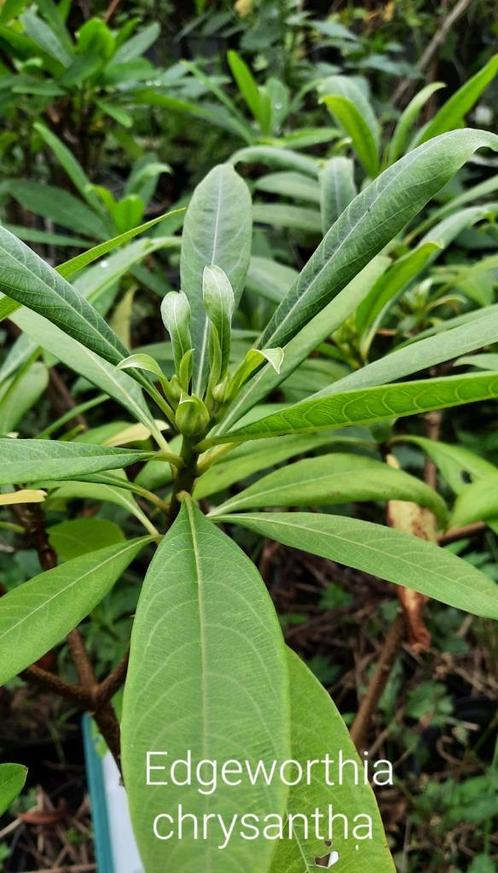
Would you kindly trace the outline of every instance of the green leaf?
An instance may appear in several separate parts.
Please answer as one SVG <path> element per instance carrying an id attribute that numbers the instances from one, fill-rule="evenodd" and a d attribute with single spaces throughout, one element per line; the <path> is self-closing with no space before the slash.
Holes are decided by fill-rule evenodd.
<path id="1" fill-rule="evenodd" d="M 278 308 L 261 337 L 260 344 L 265 346 L 284 345 L 312 318 L 330 302 L 366 264 L 392 240 L 395 236 L 452 177 L 476 149 L 487 146 L 498 151 L 498 137 L 487 132 L 465 130 L 449 133 L 434 139 L 414 150 L 384 172 L 355 198 L 329 231 L 300 274 L 295 284 Z"/>
<path id="2" fill-rule="evenodd" d="M 236 442 L 286 434 L 312 432 L 334 427 L 342 427 L 352 424 L 370 425 L 378 421 L 426 412 L 498 397 L 498 375 L 487 373 L 416 381 L 355 390 L 341 393 L 313 397 L 223 435 L 210 437 L 203 443 L 203 447 L 220 442 Z"/>
<path id="3" fill-rule="evenodd" d="M 417 247 L 395 261 L 382 277 L 376 282 L 368 295 L 362 302 L 356 313 L 356 322 L 359 333 L 364 333 L 361 339 L 360 346 L 363 357 L 366 357 L 377 330 L 389 308 L 403 291 L 425 268 L 442 247 L 437 242 L 422 242 Z"/>
<path id="4" fill-rule="evenodd" d="M 142 56 L 158 39 L 160 32 L 160 25 L 156 22 L 155 22 L 140 30 L 120 46 L 113 58 L 113 64 L 127 64 L 131 61 Z"/>
<path id="5" fill-rule="evenodd" d="M 290 289 L 298 274 L 294 269 L 265 257 L 253 256 L 250 261 L 246 284 L 249 289 L 272 302 L 279 303 Z"/>
<path id="6" fill-rule="evenodd" d="M 148 221 L 90 249 L 82 254 L 78 255 L 56 268 L 58 273 L 66 278 L 70 277 L 91 263 L 129 241 L 139 234 L 144 233 L 151 228 L 176 215 L 181 215 L 185 212 L 185 208 L 178 208 Z"/>
<path id="7" fill-rule="evenodd" d="M 29 581 L 9 591 L 0 601 L 0 685 L 4 683 L 32 664 L 65 638 L 98 604 L 118 580 L 120 576 L 151 538 L 145 537 L 88 553 L 38 575 Z"/>
<path id="8" fill-rule="evenodd" d="M 422 131 L 417 143 L 423 143 L 438 135 L 457 127 L 461 126 L 466 116 L 475 104 L 483 92 L 494 79 L 498 72 L 498 54 L 495 54 L 481 70 L 471 78 L 449 98 L 428 124 Z"/>
<path id="9" fill-rule="evenodd" d="M 258 179 L 255 184 L 255 189 L 269 193 L 300 200 L 308 201 L 314 203 L 320 203 L 320 187 L 310 176 L 294 171 L 280 171 L 263 176 Z"/>
<path id="10" fill-rule="evenodd" d="M 227 54 L 228 63 L 239 90 L 250 112 L 263 129 L 262 118 L 262 109 L 260 93 L 258 86 L 249 68 L 237 52 L 233 50 L 229 50 Z"/>
<path id="11" fill-rule="evenodd" d="M 319 89 L 323 101 L 352 141 L 353 147 L 367 174 L 373 177 L 377 175 L 379 168 L 379 151 L 380 129 L 377 119 L 369 101 L 362 90 L 355 81 L 343 76 L 331 76 L 321 83 Z"/>
<path id="12" fill-rule="evenodd" d="M 307 779 L 290 790 L 287 814 L 296 816 L 297 824 L 294 828 L 294 839 L 279 840 L 269 873 L 314 873 L 317 869 L 315 858 L 330 856 L 331 849 L 339 855 L 339 870 L 346 870 L 350 873 L 364 873 L 365 869 L 371 869 L 377 873 L 394 873 L 395 867 L 388 849 L 382 822 L 372 788 L 359 777 L 355 785 L 351 779 L 340 780 L 332 787 L 326 784 L 325 773 L 318 768 L 311 771 L 310 785 Z M 364 760 L 360 758 L 339 712 L 327 693 L 303 662 L 291 650 L 287 650 L 291 695 L 291 716 L 292 758 L 300 763 L 305 774 L 311 761 L 324 761 L 327 755 L 337 764 L 340 759 L 355 762 L 358 774 L 363 774 Z M 334 813 L 346 815 L 350 829 L 349 838 L 345 838 L 342 826 L 334 829 L 332 845 L 328 847 L 311 833 L 307 834 L 299 825 L 299 815 L 306 815 L 310 819 L 318 809 L 323 816 L 322 833 L 326 834 L 330 806 Z M 367 815 L 372 821 L 372 839 L 356 842 L 350 834 L 355 825 L 365 825 Z M 388 778 L 383 770 L 382 778 L 379 771 L 379 780 Z"/>
<path id="13" fill-rule="evenodd" d="M 58 161 L 69 177 L 80 194 L 89 204 L 94 210 L 101 211 L 101 207 L 99 199 L 93 189 L 89 178 L 81 165 L 70 150 L 53 132 L 40 122 L 35 122 L 34 127 L 54 154 Z M 95 235 L 92 231 L 91 236 Z"/>
<path id="14" fill-rule="evenodd" d="M 127 489 L 130 483 L 123 472 L 121 476 L 116 472 L 117 479 L 115 485 L 86 482 L 69 481 L 60 483 L 54 488 L 54 483 L 49 483 L 45 486 L 52 489 L 48 501 L 55 500 L 69 501 L 75 499 L 91 500 L 101 502 L 110 502 L 122 508 L 128 513 L 136 517 L 150 534 L 157 535 L 157 531 L 137 503 L 134 497 Z"/>
<path id="15" fill-rule="evenodd" d="M 134 450 L 112 448 L 81 443 L 59 442 L 51 440 L 19 439 L 1 438 L 0 443 L 0 484 L 26 483 L 51 479 L 55 480 L 75 478 L 79 476 L 106 470 L 118 469 L 137 462 L 147 460 L 153 453 Z"/>
<path id="16" fill-rule="evenodd" d="M 411 130 L 422 110 L 432 95 L 439 89 L 446 87 L 443 82 L 434 82 L 428 84 L 417 93 L 409 103 L 401 114 L 389 143 L 387 151 L 387 160 L 388 164 L 394 163 L 406 150 Z"/>
<path id="17" fill-rule="evenodd" d="M 495 467 L 493 472 L 464 487 L 456 500 L 450 522 L 450 527 L 461 527 L 477 521 L 486 521 L 491 519 L 496 522 L 498 515 L 498 471 Z"/>
<path id="18" fill-rule="evenodd" d="M 7 187 L 8 192 L 27 210 L 37 215 L 44 216 L 57 224 L 90 238 L 105 238 L 108 234 L 108 229 L 100 215 L 73 195 L 63 189 L 27 180 L 11 181 Z"/>
<path id="19" fill-rule="evenodd" d="M 280 169 L 296 171 L 312 177 L 317 178 L 319 170 L 318 162 L 314 159 L 289 149 L 269 146 L 252 146 L 242 149 L 234 153 L 229 161 L 235 165 L 238 163 L 253 163 L 258 164 L 262 163 Z"/>
<path id="20" fill-rule="evenodd" d="M 74 338 L 112 364 L 116 364 L 129 353 L 105 321 L 89 303 L 64 279 L 31 250 L 3 228 L 0 228 L 0 285 L 8 296 L 43 316 Z"/>
<path id="21" fill-rule="evenodd" d="M 328 160 L 321 171 L 319 176 L 322 228 L 324 235 L 345 210 L 357 194 L 354 178 L 354 164 L 350 159 L 343 157 L 336 157 Z"/>
<path id="22" fill-rule="evenodd" d="M 253 564 L 230 539 L 220 532 L 190 503 L 183 505 L 179 517 L 167 533 L 146 575 L 133 627 L 129 670 L 124 695 L 122 730 L 123 768 L 133 825 L 145 868 L 152 873 L 168 868 L 213 870 L 223 873 L 237 869 L 267 870 L 274 845 L 262 839 L 248 843 L 235 834 L 225 850 L 218 849 L 221 835 L 219 828 L 209 829 L 208 840 L 157 840 L 151 829 L 155 816 L 167 811 L 176 814 L 178 804 L 199 816 L 213 812 L 229 817 L 248 809 L 259 815 L 285 812 L 286 788 L 277 780 L 269 786 L 260 783 L 251 786 L 243 775 L 240 786 L 219 784 L 217 792 L 203 796 L 194 782 L 180 790 L 172 784 L 155 787 L 145 784 L 144 764 L 148 750 L 165 750 L 169 756 L 153 760 L 159 765 L 183 758 L 190 749 L 194 766 L 202 759 L 270 762 L 285 759 L 289 751 L 288 683 L 285 650 L 277 618 L 265 587 Z"/>
<path id="23" fill-rule="evenodd" d="M 266 224 L 273 226 L 289 228 L 301 230 L 314 235 L 321 235 L 322 224 L 319 211 L 283 203 L 255 203 L 252 212 L 252 216 L 255 223 Z"/>
<path id="24" fill-rule="evenodd" d="M 305 453 L 321 446 L 343 441 L 347 442 L 349 437 L 341 437 L 336 434 L 327 433 L 314 435 L 293 435 L 281 438 L 277 441 L 272 439 L 259 441 L 255 444 L 242 444 L 234 448 L 228 457 L 219 461 L 202 474 L 197 481 L 194 490 L 194 497 L 199 500 L 223 490 L 236 483 L 241 482 L 252 474 L 269 467 L 274 466 L 291 457 Z"/>
<path id="25" fill-rule="evenodd" d="M 352 518 L 314 513 L 272 513 L 222 515 L 216 520 L 244 526 L 285 545 L 312 553 L 409 588 L 451 606 L 488 618 L 498 618 L 498 586 L 487 576 L 451 553 L 427 541 L 395 529 Z"/>
<path id="26" fill-rule="evenodd" d="M 60 40 L 56 32 L 44 21 L 35 14 L 33 10 L 28 10 L 22 17 L 22 21 L 26 34 L 47 54 L 59 63 L 66 67 L 69 66 L 72 60 L 72 56 Z"/>
<path id="27" fill-rule="evenodd" d="M 379 255 L 372 259 L 338 295 L 327 306 L 311 319 L 299 333 L 285 346 L 283 364 L 279 376 L 268 366 L 262 368 L 250 381 L 233 402 L 219 427 L 215 430 L 224 432 L 246 412 L 281 383 L 327 338 L 355 311 L 380 275 L 384 273 L 390 262 L 389 258 Z"/>
<path id="28" fill-rule="evenodd" d="M 493 311 L 472 313 L 473 319 L 463 321 L 450 329 L 450 324 L 444 324 L 445 329 L 443 333 L 417 340 L 346 376 L 319 393 L 324 396 L 352 389 L 380 385 L 452 359 L 464 352 L 469 352 L 498 340 L 498 308 L 489 307 Z"/>
<path id="29" fill-rule="evenodd" d="M 416 478 L 401 470 L 395 469 L 380 461 L 364 456 L 339 452 L 295 462 L 269 474 L 238 493 L 213 511 L 210 515 L 215 515 L 255 508 L 336 504 L 363 501 L 387 501 L 392 499 L 415 502 L 430 509 L 442 520 L 446 521 L 447 511 L 444 501 L 434 490 Z"/>
<path id="30" fill-rule="evenodd" d="M 49 321 L 36 313 L 22 308 L 12 316 L 12 320 L 30 337 L 50 354 L 56 350 L 58 359 L 94 384 L 130 411 L 135 418 L 151 428 L 152 433 L 156 432 L 152 418 L 139 387 L 126 373 L 122 372 L 64 332 Z"/>
<path id="31" fill-rule="evenodd" d="M 49 378 L 48 370 L 43 363 L 36 361 L 29 361 L 17 371 L 16 375 L 0 387 L 0 433 L 8 433 L 15 430 L 16 426 L 22 421 L 29 410 L 33 408 L 44 392 L 48 384 Z"/>
<path id="32" fill-rule="evenodd" d="M 213 264 L 224 270 L 233 288 L 236 304 L 240 300 L 249 263 L 251 244 L 251 205 L 249 192 L 246 184 L 230 165 L 224 164 L 214 168 L 195 189 L 186 214 L 182 239 L 181 262 L 181 287 L 188 297 L 192 310 L 192 334 L 196 357 L 194 389 L 199 394 L 203 383 L 207 366 L 208 338 L 208 324 L 202 302 L 202 280 L 204 268 Z"/>
<path id="33" fill-rule="evenodd" d="M 68 519 L 48 528 L 49 542 L 61 561 L 71 560 L 89 552 L 108 547 L 124 541 L 124 536 L 118 525 L 107 518 L 86 518 Z"/>
<path id="34" fill-rule="evenodd" d="M 488 461 L 463 446 L 450 444 L 422 437 L 405 435 L 396 439 L 419 446 L 432 460 L 450 487 L 456 494 L 460 494 L 467 486 L 469 479 L 479 479 L 483 477 L 492 477 L 496 471 L 496 467 Z"/>
<path id="35" fill-rule="evenodd" d="M 18 764 L 6 763 L 0 764 L 0 817 L 9 809 L 12 802 L 20 793 L 25 783 L 28 771 L 26 767 Z"/>
<path id="36" fill-rule="evenodd" d="M 230 359 L 231 324 L 235 306 L 235 300 L 233 290 L 229 280 L 224 271 L 214 265 L 205 267 L 203 274 L 203 305 L 208 318 L 216 333 L 220 354 L 220 366 L 216 381 L 224 377 Z"/>

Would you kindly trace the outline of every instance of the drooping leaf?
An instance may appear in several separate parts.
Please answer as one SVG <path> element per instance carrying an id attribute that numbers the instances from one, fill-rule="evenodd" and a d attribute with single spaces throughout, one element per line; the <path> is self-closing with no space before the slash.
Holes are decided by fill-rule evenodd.
<path id="1" fill-rule="evenodd" d="M 204 267 L 215 264 L 226 273 L 233 288 L 236 304 L 241 296 L 249 263 L 252 225 L 250 197 L 247 185 L 231 166 L 224 164 L 215 167 L 195 189 L 186 214 L 182 239 L 181 262 L 181 287 L 188 297 L 192 310 L 192 334 L 196 357 L 194 387 L 199 394 L 205 376 L 208 346 L 208 324 L 202 304 L 202 280 Z"/>
<path id="2" fill-rule="evenodd" d="M 249 809 L 261 815 L 285 811 L 286 791 L 282 783 L 249 785 L 243 774 L 239 786 L 220 785 L 214 795 L 201 795 L 194 784 L 179 790 L 175 785 L 147 786 L 143 776 L 146 752 L 167 749 L 169 762 L 184 757 L 190 749 L 194 766 L 202 759 L 270 762 L 286 758 L 290 746 L 286 657 L 280 629 L 266 590 L 252 562 L 188 502 L 168 532 L 150 566 L 140 598 L 132 634 L 130 665 L 124 694 L 122 736 L 124 778 L 129 794 L 132 820 L 143 863 L 149 873 L 160 873 L 173 862 L 176 869 L 197 867 L 222 873 L 238 869 L 267 869 L 274 846 L 263 839 L 248 843 L 235 834 L 226 849 L 220 851 L 220 833 L 211 829 L 206 841 L 158 840 L 150 830 L 156 815 L 176 809 L 179 802 L 193 814 L 216 813 L 232 816 L 236 811 Z M 153 763 L 167 763 L 164 757 Z"/>
<path id="3" fill-rule="evenodd" d="M 495 466 L 491 463 L 463 446 L 411 435 L 405 435 L 397 439 L 420 447 L 431 459 L 437 467 L 443 478 L 455 493 L 459 494 L 465 489 L 469 482 L 478 479 L 492 477 L 496 471 Z"/>
<path id="4" fill-rule="evenodd" d="M 447 511 L 443 500 L 434 490 L 418 479 L 401 470 L 396 470 L 384 463 L 366 456 L 339 452 L 301 460 L 270 473 L 229 499 L 210 514 L 214 515 L 255 508 L 286 506 L 305 506 L 335 504 L 362 501 L 385 501 L 394 499 L 415 502 L 432 510 L 440 519 L 445 520 Z"/>
<path id="5" fill-rule="evenodd" d="M 91 240 L 95 238 L 102 238 L 108 236 L 108 228 L 100 215 L 76 197 L 63 189 L 27 180 L 17 180 L 9 183 L 8 188 L 9 193 L 27 210 L 37 215 L 41 215 L 66 228 L 74 229 L 76 233 L 86 236 Z"/>
<path id="6" fill-rule="evenodd" d="M 0 685 L 4 683 L 32 664 L 56 645 L 90 613 L 116 582 L 127 567 L 149 541 L 151 537 L 145 537 L 88 553 L 38 575 L 27 582 L 9 591 L 0 601 Z"/>
<path id="7" fill-rule="evenodd" d="M 449 133 L 433 139 L 414 150 L 385 171 L 357 196 L 329 231 L 300 274 L 296 282 L 271 319 L 260 340 L 261 345 L 284 345 L 334 297 L 423 207 L 439 189 L 443 187 L 478 148 L 487 147 L 498 150 L 498 137 L 485 131 L 463 130 Z"/>
<path id="8" fill-rule="evenodd" d="M 498 586 L 490 578 L 450 552 L 422 539 L 391 528 L 352 518 L 314 513 L 271 513 L 221 515 L 217 520 L 241 525 L 286 545 L 306 551 L 412 589 L 439 601 L 474 614 L 490 618 L 498 618 Z"/>
<path id="9" fill-rule="evenodd" d="M 430 411 L 498 397 L 498 374 L 477 374 L 424 380 L 353 390 L 337 394 L 318 395 L 222 435 L 210 437 L 205 441 L 205 445 L 221 442 L 236 442 L 286 434 L 311 432 L 334 427 L 343 427 L 349 424 L 372 424 L 378 421 Z"/>
<path id="10" fill-rule="evenodd" d="M 51 479 L 55 480 L 75 478 L 79 476 L 104 470 L 118 469 L 138 461 L 144 461 L 151 457 L 152 453 L 135 450 L 122 449 L 78 443 L 47 440 L 2 438 L 0 442 L 0 484 L 26 483 Z"/>
<path id="11" fill-rule="evenodd" d="M 495 467 L 493 472 L 464 487 L 456 500 L 450 523 L 451 527 L 461 527 L 474 522 L 491 520 L 496 523 L 498 519 L 498 471 Z"/>
<path id="12" fill-rule="evenodd" d="M 293 823 L 293 839 L 279 840 L 269 873 L 312 873 L 317 870 L 316 858 L 330 857 L 333 852 L 338 868 L 353 873 L 364 873 L 366 868 L 379 873 L 394 873 L 395 867 L 387 845 L 382 822 L 372 788 L 361 779 L 331 780 L 337 783 L 333 786 L 326 784 L 325 772 L 321 770 L 319 765 L 312 769 L 308 781 L 309 761 L 322 762 L 327 755 L 337 764 L 341 759 L 355 762 L 358 775 L 363 772 L 364 762 L 359 756 L 338 710 L 322 686 L 298 656 L 287 649 L 290 681 L 292 756 L 302 767 L 306 777 L 290 791 L 287 814 L 296 816 Z M 372 833 L 370 839 L 355 841 L 349 831 L 346 839 L 343 826 L 336 827 L 330 834 L 328 825 L 330 809 L 333 814 L 347 815 L 350 828 L 365 826 L 370 817 Z M 321 832 L 326 839 L 332 837 L 331 844 L 319 840 L 309 825 L 307 833 L 299 816 L 312 817 L 317 811 L 321 812 L 323 824 Z M 385 771 L 378 781 L 388 780 L 389 776 Z"/>

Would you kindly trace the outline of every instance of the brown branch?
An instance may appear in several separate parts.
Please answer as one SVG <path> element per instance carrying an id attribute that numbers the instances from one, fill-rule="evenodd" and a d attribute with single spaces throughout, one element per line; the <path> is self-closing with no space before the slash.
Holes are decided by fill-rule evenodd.
<path id="1" fill-rule="evenodd" d="M 49 377 L 49 393 L 51 397 L 52 404 L 59 416 L 75 408 L 76 404 L 71 394 L 64 381 L 54 367 L 51 367 Z M 73 420 L 85 430 L 89 429 L 85 417 L 81 414 L 76 414 Z"/>
<path id="2" fill-rule="evenodd" d="M 450 529 L 446 532 L 439 535 L 438 538 L 438 544 L 442 546 L 449 544 L 462 539 L 476 535 L 482 532 L 486 529 L 486 522 L 478 521 L 459 528 Z"/>
<path id="3" fill-rule="evenodd" d="M 104 19 L 107 24 L 110 21 L 118 9 L 121 3 L 121 0 L 112 0 L 105 14 Z"/>
<path id="4" fill-rule="evenodd" d="M 82 686 L 69 683 L 66 682 L 57 675 L 41 668 L 36 665 L 32 665 L 21 673 L 21 677 L 30 683 L 57 694 L 82 706 L 87 706 L 89 702 L 88 693 Z"/>
<path id="5" fill-rule="evenodd" d="M 94 694 L 94 698 L 98 707 L 110 701 L 114 695 L 123 685 L 126 677 L 129 659 L 129 652 L 127 652 L 122 659 L 111 672 L 98 686 Z"/>
<path id="6" fill-rule="evenodd" d="M 393 623 L 387 635 L 378 660 L 378 664 L 371 679 L 367 690 L 362 700 L 351 729 L 351 737 L 359 752 L 363 750 L 371 719 L 376 709 L 386 685 L 405 635 L 406 626 L 404 616 L 400 613 Z"/>

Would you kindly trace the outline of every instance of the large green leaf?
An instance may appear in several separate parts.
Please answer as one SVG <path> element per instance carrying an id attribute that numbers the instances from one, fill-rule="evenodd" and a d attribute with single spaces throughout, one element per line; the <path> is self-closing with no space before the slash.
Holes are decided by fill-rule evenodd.
<path id="1" fill-rule="evenodd" d="M 423 482 L 401 470 L 395 469 L 382 462 L 366 456 L 339 452 L 301 460 L 270 473 L 229 499 L 214 511 L 212 515 L 255 508 L 336 504 L 360 501 L 385 501 L 393 499 L 415 502 L 432 510 L 440 519 L 445 520 L 447 513 L 445 503 L 437 493 Z"/>
<path id="2" fill-rule="evenodd" d="M 149 459 L 152 453 L 135 450 L 111 448 L 83 443 L 61 442 L 50 440 L 18 439 L 2 438 L 0 442 L 0 484 L 26 483 L 51 479 L 55 480 L 68 479 L 104 470 L 118 469 L 133 463 Z"/>
<path id="3" fill-rule="evenodd" d="M 88 553 L 45 572 L 8 592 L 0 601 L 0 684 L 3 684 L 29 666 L 56 645 L 90 613 L 116 582 L 127 567 L 151 538 L 145 537 Z"/>
<path id="4" fill-rule="evenodd" d="M 475 104 L 482 93 L 498 74 L 498 54 L 495 54 L 481 70 L 471 78 L 447 100 L 434 117 L 422 131 L 417 142 L 423 143 L 436 136 L 461 125 L 464 121 L 465 117 Z"/>
<path id="5" fill-rule="evenodd" d="M 182 238 L 181 261 L 181 287 L 188 297 L 192 310 L 192 333 L 196 359 L 195 387 L 199 393 L 207 365 L 208 341 L 208 324 L 202 303 L 202 277 L 205 266 L 215 265 L 224 270 L 230 280 L 237 303 L 242 293 L 249 263 L 252 227 L 250 194 L 246 184 L 230 165 L 224 164 L 215 167 L 196 188 L 186 213 Z"/>
<path id="6" fill-rule="evenodd" d="M 244 526 L 285 545 L 309 552 L 409 588 L 454 607 L 485 617 L 498 619 L 498 585 L 487 576 L 451 553 L 427 541 L 395 529 L 352 518 L 314 513 L 272 513 L 221 515 L 218 520 Z"/>
<path id="7" fill-rule="evenodd" d="M 307 322 L 329 303 L 366 264 L 392 240 L 396 235 L 452 177 L 478 148 L 488 147 L 498 151 L 498 135 L 470 129 L 448 133 L 429 141 L 411 152 L 385 171 L 357 196 L 331 228 L 300 274 L 295 284 L 278 308 L 261 337 L 261 347 L 284 346 Z"/>
<path id="8" fill-rule="evenodd" d="M 291 720 L 292 758 L 301 765 L 307 777 L 289 792 L 288 813 L 296 816 L 293 837 L 279 842 L 269 873 L 315 873 L 319 868 L 315 864 L 316 857 L 330 857 L 331 852 L 337 853 L 338 869 L 353 873 L 363 873 L 367 869 L 380 873 L 394 873 L 395 867 L 388 848 L 382 822 L 372 788 L 362 779 L 364 760 L 360 758 L 339 712 L 330 697 L 308 668 L 291 650 L 287 650 L 291 695 Z M 339 760 L 355 762 L 359 779 L 354 778 L 353 764 L 349 764 L 350 778 L 336 779 L 333 786 L 327 784 L 325 771 L 318 766 L 311 770 L 308 780 L 309 762 L 323 762 L 327 755 L 337 767 Z M 310 824 L 306 833 L 299 815 L 307 816 L 310 823 L 317 810 L 323 817 L 322 835 L 333 838 L 328 846 L 314 835 L 314 825 Z M 342 824 L 329 834 L 328 822 L 330 809 L 333 814 L 346 815 L 348 822 L 348 839 Z M 353 838 L 352 832 L 356 825 L 361 827 L 371 823 L 371 838 L 358 841 Z M 386 771 L 378 773 L 379 782 L 387 781 L 391 778 Z M 366 829 L 357 832 L 366 835 Z"/>
<path id="9" fill-rule="evenodd" d="M 0 766 L 0 817 L 4 814 L 10 806 L 13 800 L 18 796 L 24 785 L 27 774 L 27 768 L 19 764 L 3 763 Z"/>
<path id="10" fill-rule="evenodd" d="M 349 424 L 369 425 L 382 420 L 417 414 L 430 411 L 498 397 L 498 374 L 486 373 L 477 375 L 467 375 L 417 381 L 360 389 L 314 397 L 242 426 L 225 434 L 211 437 L 204 441 L 203 447 L 220 442 L 236 442 L 286 434 L 312 432 L 334 427 L 343 427 Z"/>
<path id="11" fill-rule="evenodd" d="M 105 321 L 87 301 L 63 278 L 30 249 L 3 228 L 0 228 L 0 286 L 9 297 L 40 314 L 58 326 L 65 332 L 112 364 L 116 364 L 129 354 L 127 350 Z"/>
<path id="12" fill-rule="evenodd" d="M 147 751 L 164 750 L 168 755 L 153 760 L 160 765 L 184 758 L 190 749 L 194 766 L 201 760 L 266 762 L 287 758 L 290 744 L 288 682 L 285 651 L 278 622 L 265 587 L 252 562 L 189 502 L 165 537 L 149 569 L 140 598 L 132 634 L 130 665 L 124 696 L 122 730 L 123 766 L 133 825 L 147 873 L 160 873 L 169 868 L 179 871 L 208 870 L 224 873 L 240 870 L 267 870 L 274 845 L 266 840 L 245 841 L 235 832 L 227 848 L 220 851 L 221 833 L 219 826 L 209 828 L 208 839 L 159 841 L 152 832 L 154 817 L 167 812 L 177 817 L 178 804 L 198 816 L 217 813 L 231 820 L 234 815 L 247 811 L 262 816 L 271 812 L 285 814 L 286 788 L 277 780 L 271 785 L 251 785 L 242 773 L 238 787 L 221 783 L 212 795 L 201 795 L 195 782 L 181 788 L 171 784 L 154 787 L 145 783 L 144 768 Z M 168 823 L 159 822 L 160 832 Z"/>

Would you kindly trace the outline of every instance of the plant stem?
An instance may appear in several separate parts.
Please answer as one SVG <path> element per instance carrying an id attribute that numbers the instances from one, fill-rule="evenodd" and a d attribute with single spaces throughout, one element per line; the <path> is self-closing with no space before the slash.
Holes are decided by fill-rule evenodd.
<path id="1" fill-rule="evenodd" d="M 195 481 L 198 474 L 197 465 L 198 453 L 189 439 L 184 436 L 182 444 L 181 455 L 183 465 L 179 471 L 176 479 L 171 500 L 168 521 L 170 526 L 176 518 L 178 514 L 180 506 L 178 495 L 182 492 L 192 493 Z"/>

